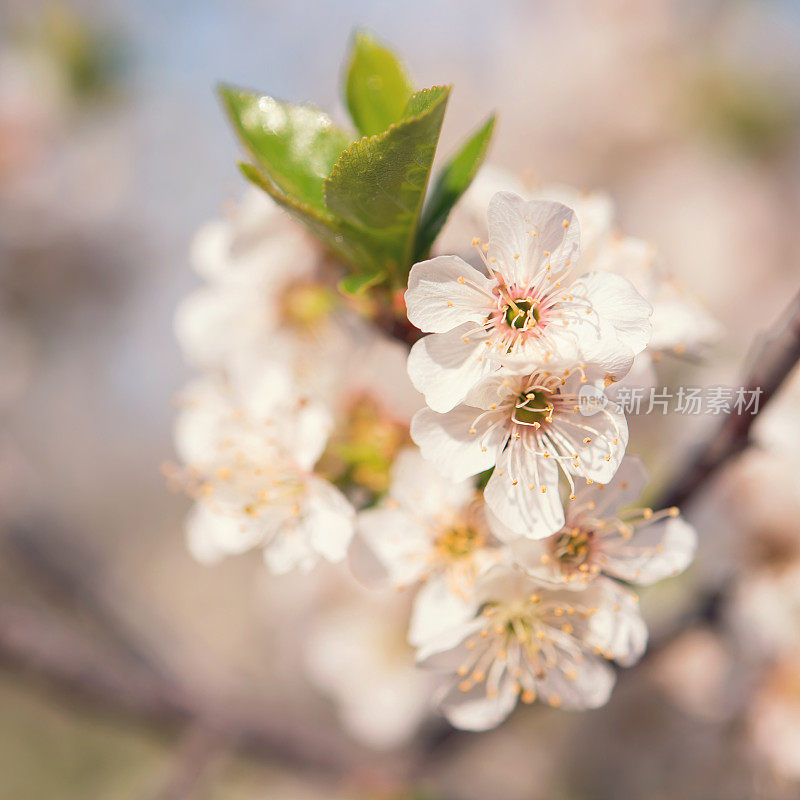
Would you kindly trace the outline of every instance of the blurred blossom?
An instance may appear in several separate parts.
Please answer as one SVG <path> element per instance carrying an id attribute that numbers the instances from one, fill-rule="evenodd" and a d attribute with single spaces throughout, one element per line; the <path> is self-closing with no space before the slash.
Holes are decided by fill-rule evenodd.
<path id="1" fill-rule="evenodd" d="M 729 695 L 736 690 L 731 680 L 733 669 L 733 656 L 720 636 L 705 627 L 683 632 L 665 651 L 659 654 L 650 671 L 650 676 L 657 684 L 684 713 L 705 719 L 718 720 L 730 718 L 736 710 Z"/>
<path id="2" fill-rule="evenodd" d="M 351 591 L 349 597 L 331 605 L 317 614 L 304 642 L 304 665 L 309 678 L 333 700 L 344 728 L 353 737 L 375 749 L 390 749 L 401 745 L 413 736 L 430 711 L 431 677 L 414 669 L 413 651 L 405 639 L 409 610 L 408 597 L 395 593 L 379 595 Z"/>
<path id="3" fill-rule="evenodd" d="M 210 380 L 196 382 L 186 394 L 185 406 L 176 426 L 176 444 L 187 469 L 176 477 L 197 501 L 187 523 L 188 546 L 199 560 L 210 563 L 227 554 L 240 553 L 258 545 L 264 547 L 265 561 L 278 574 L 297 568 L 308 571 L 320 556 L 332 561 L 343 560 L 352 532 L 353 511 L 348 502 L 333 486 L 309 473 L 325 446 L 330 424 L 324 408 L 296 399 L 288 373 L 275 364 L 262 364 L 256 371 L 257 383 L 227 387 Z"/>
<path id="4" fill-rule="evenodd" d="M 800 649 L 800 562 L 771 570 L 765 569 L 753 572 L 742 578 L 732 600 L 732 623 L 741 645 L 749 658 L 767 660 L 775 656 L 793 652 Z"/>
<path id="5" fill-rule="evenodd" d="M 794 656 L 778 663 L 767 675 L 756 693 L 749 721 L 754 745 L 757 751 L 781 777 L 794 781 L 800 781 L 800 662 L 796 651 Z"/>
<path id="6" fill-rule="evenodd" d="M 57 77 L 52 65 L 40 55 L 13 47 L 5 47 L 0 54 L 0 157 L 0 186 L 29 169 L 41 159 L 55 129 L 60 122 L 63 102 Z"/>

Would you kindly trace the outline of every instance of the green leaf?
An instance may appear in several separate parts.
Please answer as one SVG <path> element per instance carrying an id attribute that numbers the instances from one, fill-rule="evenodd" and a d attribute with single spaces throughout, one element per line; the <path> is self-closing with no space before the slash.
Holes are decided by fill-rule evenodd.
<path id="1" fill-rule="evenodd" d="M 430 193 L 424 209 L 418 232 L 414 256 L 415 261 L 426 258 L 434 241 L 443 227 L 453 207 L 472 182 L 486 155 L 496 120 L 494 113 L 464 144 L 460 149 L 443 167 Z"/>
<path id="2" fill-rule="evenodd" d="M 419 219 L 447 103 L 450 87 L 438 87 L 413 95 L 408 107 L 419 112 L 396 123 L 382 133 L 358 140 L 343 152 L 325 183 L 324 196 L 329 211 L 353 230 L 360 232 L 362 238 L 380 257 L 384 268 L 398 287 L 402 284 L 410 267 Z"/>
<path id="3" fill-rule="evenodd" d="M 394 53 L 365 32 L 357 32 L 354 37 L 345 78 L 345 99 L 351 116 L 361 135 L 373 135 L 381 132 L 400 119 L 414 90 L 413 85 L 402 65 Z"/>
<path id="4" fill-rule="evenodd" d="M 403 113 L 403 118 L 416 116 L 429 109 L 441 100 L 442 96 L 446 98 L 451 90 L 451 86 L 433 86 L 435 87 L 425 88 L 414 92 L 409 99 Z"/>
<path id="5" fill-rule="evenodd" d="M 371 274 L 379 274 L 382 268 L 368 245 L 364 243 L 361 233 L 324 211 L 303 203 L 285 193 L 254 165 L 240 162 L 238 166 L 247 179 L 267 193 L 293 217 L 305 226 L 310 232 L 344 261 Z"/>
<path id="6" fill-rule="evenodd" d="M 352 295 L 358 295 L 363 293 L 368 289 L 384 280 L 387 275 L 383 272 L 377 272 L 373 274 L 358 274 L 350 275 L 342 279 L 339 283 L 339 287 L 342 292 Z"/>
<path id="7" fill-rule="evenodd" d="M 312 106 L 288 104 L 265 95 L 259 95 L 239 89 L 223 86 L 219 90 L 223 103 L 236 130 L 244 145 L 263 171 L 282 192 L 304 204 L 323 210 L 323 183 L 342 152 L 351 142 L 350 136 L 335 125 L 327 115 Z"/>

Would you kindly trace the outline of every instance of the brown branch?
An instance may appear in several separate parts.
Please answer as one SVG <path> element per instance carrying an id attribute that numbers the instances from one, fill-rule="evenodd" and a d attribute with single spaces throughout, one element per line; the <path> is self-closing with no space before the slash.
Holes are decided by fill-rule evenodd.
<path id="1" fill-rule="evenodd" d="M 688 466 L 681 471 L 666 491 L 657 506 L 662 507 L 686 505 L 695 497 L 699 489 L 706 485 L 729 461 L 744 450 L 750 443 L 750 432 L 757 415 L 746 413 L 732 413 L 723 418 L 720 424 L 697 449 Z M 800 360 L 800 292 L 793 300 L 777 323 L 756 342 L 751 360 L 752 368 L 743 385 L 748 392 L 760 390 L 759 414 L 765 408 L 779 390 Z"/>
<path id="2" fill-rule="evenodd" d="M 174 724 L 185 722 L 191 715 L 192 705 L 187 696 L 175 686 L 167 685 L 154 678 L 153 674 L 99 645 L 79 630 L 57 619 L 10 602 L 1 602 L 0 607 L 0 661 L 9 666 L 23 668 L 26 672 L 43 677 L 103 705 L 123 710 L 134 715 Z"/>
<path id="3" fill-rule="evenodd" d="M 97 588 L 97 574 L 102 572 L 93 561 L 92 554 L 75 545 L 76 537 L 66 532 L 54 533 L 51 524 L 14 525 L 5 532 L 4 543 L 8 545 L 12 558 L 25 570 L 26 578 L 34 584 L 42 595 L 50 600 L 55 607 L 73 609 L 82 616 L 88 617 L 110 642 L 131 661 L 159 675 L 166 676 L 167 672 L 152 649 L 137 639 L 101 595 Z"/>
<path id="4" fill-rule="evenodd" d="M 99 645 L 77 628 L 55 617 L 10 602 L 0 602 L 0 662 L 29 674 L 37 675 L 60 689 L 91 702 L 104 710 L 117 710 L 146 722 L 175 728 L 198 724 L 207 726 L 214 736 L 231 748 L 302 769 L 304 774 L 340 777 L 360 769 L 373 758 L 335 731 L 328 732 L 313 723 L 245 698 L 220 698 L 207 691 L 192 691 Z"/>
<path id="5" fill-rule="evenodd" d="M 229 749 L 230 743 L 214 724 L 200 719 L 196 724 L 190 727 L 169 768 L 165 783 L 152 796 L 152 800 L 186 800 L 192 797 L 212 765 L 216 761 Z"/>

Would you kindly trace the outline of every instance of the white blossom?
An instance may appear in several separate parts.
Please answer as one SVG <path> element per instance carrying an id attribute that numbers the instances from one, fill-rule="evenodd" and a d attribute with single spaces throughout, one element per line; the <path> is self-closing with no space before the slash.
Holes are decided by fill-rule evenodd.
<path id="1" fill-rule="evenodd" d="M 530 573 L 547 581 L 584 584 L 600 578 L 611 578 L 635 584 L 648 585 L 678 574 L 687 568 L 694 556 L 698 544 L 695 529 L 680 517 L 676 507 L 654 512 L 651 508 L 631 508 L 630 504 L 640 496 L 649 479 L 641 460 L 633 456 L 627 456 L 608 485 L 593 484 L 576 488 L 576 499 L 567 505 L 565 525 L 559 532 L 546 539 L 535 541 L 528 538 L 520 538 L 511 543 L 512 552 L 519 563 Z"/>
<path id="2" fill-rule="evenodd" d="M 409 375 L 432 409 L 447 412 L 465 398 L 472 385 L 501 368 L 527 373 L 535 368 L 569 367 L 582 363 L 598 365 L 613 381 L 622 378 L 631 367 L 635 354 L 645 348 L 650 334 L 650 307 L 626 279 L 608 272 L 587 273 L 573 282 L 566 282 L 580 254 L 580 229 L 572 209 L 555 202 L 528 201 L 504 191 L 494 195 L 487 212 L 489 239 L 485 264 L 488 276 L 455 256 L 440 256 L 412 267 L 406 299 L 409 321 L 430 334 L 415 344 L 409 357 Z"/>
<path id="3" fill-rule="evenodd" d="M 304 641 L 303 666 L 312 682 L 333 699 L 343 726 L 353 737 L 375 749 L 389 749 L 399 746 L 412 737 L 431 709 L 432 676 L 414 669 L 414 651 L 404 640 L 408 611 L 407 599 L 395 594 L 389 595 L 363 593 L 324 609 L 315 618 Z"/>
<path id="4" fill-rule="evenodd" d="M 614 202 L 605 192 L 580 190 L 563 184 L 540 185 L 529 189 L 512 173 L 490 164 L 482 167 L 466 194 L 460 200 L 437 243 L 441 252 L 457 251 L 466 235 L 486 237 L 485 210 L 490 197 L 496 192 L 509 191 L 531 200 L 559 201 L 573 210 L 580 228 L 581 255 L 576 267 L 582 271 L 608 270 L 628 279 L 653 308 L 652 332 L 647 351 L 636 357 L 640 373 L 638 385 L 650 385 L 644 372 L 649 367 L 651 356 L 662 353 L 700 355 L 720 338 L 723 329 L 698 297 L 681 285 L 666 267 L 651 243 L 620 233 L 616 222 Z"/>
<path id="5" fill-rule="evenodd" d="M 581 415 L 578 394 L 582 386 L 598 381 L 584 370 L 576 369 L 563 374 L 537 372 L 531 375 L 496 375 L 485 379 L 471 390 L 465 403 L 443 414 L 427 409 L 420 410 L 412 420 L 411 434 L 425 458 L 433 462 L 445 477 L 457 481 L 495 467 L 485 490 L 486 503 L 502 523 L 519 535 L 543 539 L 558 531 L 564 525 L 564 513 L 559 492 L 559 474 L 563 473 L 570 487 L 570 499 L 574 494 L 574 476 L 602 483 L 609 483 L 621 462 L 627 444 L 628 432 L 625 416 L 611 403 L 592 416 Z"/>
<path id="6" fill-rule="evenodd" d="M 472 481 L 455 482 L 444 479 L 431 464 L 423 459 L 418 450 L 408 448 L 398 455 L 393 466 L 391 486 L 388 497 L 380 506 L 361 512 L 356 520 L 359 539 L 370 551 L 364 554 L 354 545 L 353 563 L 358 575 L 365 576 L 372 555 L 377 563 L 368 578 L 380 583 L 390 583 L 398 588 L 421 584 L 415 599 L 408 640 L 416 645 L 463 612 L 464 605 L 469 602 L 476 578 L 504 559 L 505 554 L 496 537 L 492 518 L 485 513 L 485 506 Z"/>
<path id="7" fill-rule="evenodd" d="M 191 259 L 197 273 L 208 282 L 188 296 L 178 308 L 175 321 L 176 334 L 187 358 L 199 367 L 224 368 L 236 354 L 275 336 L 281 329 L 310 334 L 327 320 L 331 304 L 331 290 L 319 282 L 325 256 L 319 246 L 260 190 L 249 191 L 227 218 L 209 222 L 198 231 L 192 245 Z"/>
<path id="8" fill-rule="evenodd" d="M 623 634 L 630 629 L 629 616 L 639 614 L 634 604 L 614 594 L 610 585 L 595 583 L 576 591 L 544 582 L 504 566 L 497 566 L 477 582 L 474 603 L 468 615 L 418 649 L 418 663 L 423 667 L 445 673 L 446 677 L 437 697 L 441 711 L 454 726 L 471 730 L 485 730 L 496 726 L 512 711 L 519 699 L 528 704 L 539 698 L 553 706 L 575 709 L 595 708 L 607 702 L 616 676 L 607 661 L 615 658 L 630 664 L 641 650 L 641 643 L 629 643 Z"/>
<path id="9" fill-rule="evenodd" d="M 256 547 L 262 547 L 267 565 L 278 574 L 297 568 L 309 570 L 320 557 L 339 562 L 344 558 L 352 534 L 353 509 L 337 489 L 310 471 L 326 442 L 330 422 L 324 409 L 307 401 L 292 407 L 279 402 L 283 395 L 266 390 L 281 385 L 281 372 L 276 365 L 271 381 L 261 372 L 263 383 L 242 400 L 237 398 L 232 387 L 217 379 L 200 379 L 185 394 L 184 405 L 176 425 L 176 446 L 186 466 L 181 479 L 196 501 L 186 526 L 189 548 L 200 561 L 209 562 Z"/>

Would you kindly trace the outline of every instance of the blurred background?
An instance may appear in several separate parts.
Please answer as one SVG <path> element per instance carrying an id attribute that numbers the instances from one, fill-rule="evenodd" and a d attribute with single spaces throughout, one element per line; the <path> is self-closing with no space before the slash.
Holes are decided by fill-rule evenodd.
<path id="1" fill-rule="evenodd" d="M 404 2 L 236 0 L 1 0 L 0 11 L 0 792 L 0 798 L 127 798 L 527 800 L 797 797 L 800 774 L 800 486 L 800 388 L 796 379 L 765 420 L 759 448 L 735 461 L 686 513 L 699 529 L 702 547 L 694 569 L 644 599 L 657 644 L 642 666 L 625 672 L 608 707 L 580 714 L 529 708 L 489 735 L 453 735 L 414 711 L 428 690 L 411 671 L 348 676 L 380 607 L 362 619 L 365 601 L 323 569 L 308 578 L 270 578 L 255 555 L 203 568 L 185 550 L 181 524 L 190 501 L 167 491 L 160 469 L 171 452 L 172 397 L 189 376 L 172 335 L 176 304 L 197 282 L 187 263 L 192 232 L 245 189 L 234 164 L 239 152 L 212 91 L 220 79 L 341 112 L 338 71 L 353 28 L 367 26 L 401 52 L 418 84 L 455 83 L 442 151 L 493 108 L 500 116 L 490 160 L 534 180 L 605 189 L 615 198 L 623 230 L 654 242 L 670 268 L 724 325 L 725 335 L 703 361 L 668 366 L 670 380 L 737 385 L 752 339 L 777 317 L 800 282 L 800 5 L 793 0 L 585 0 L 409 0 Z M 666 481 L 686 455 L 701 422 L 639 432 L 658 480 Z M 248 725 L 231 741 L 201 724 L 222 704 Z M 382 702 L 399 692 L 409 719 Z M 670 459 L 658 454 L 669 438 Z"/>

